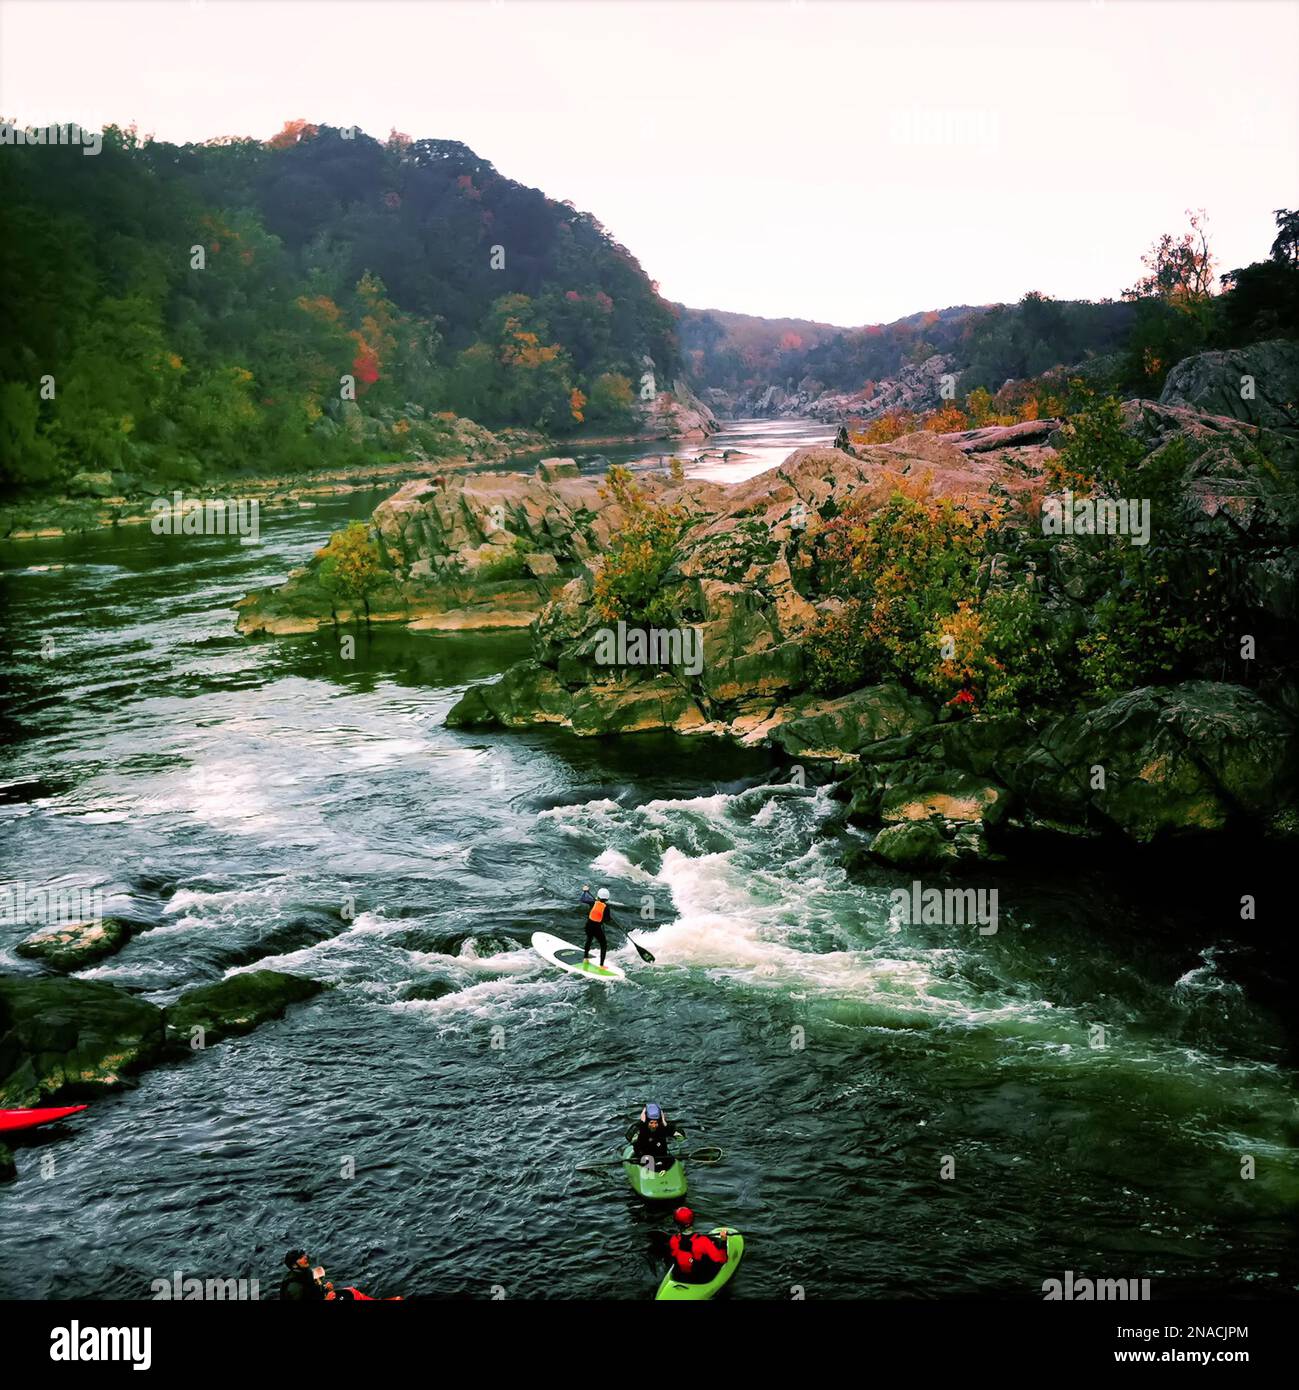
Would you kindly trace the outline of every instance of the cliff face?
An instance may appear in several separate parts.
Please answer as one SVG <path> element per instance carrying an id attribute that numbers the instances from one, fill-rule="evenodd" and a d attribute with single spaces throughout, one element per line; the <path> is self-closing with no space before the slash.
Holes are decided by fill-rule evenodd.
<path id="1" fill-rule="evenodd" d="M 1168 372 L 1160 397 L 1160 404 L 1187 407 L 1271 429 L 1299 429 L 1299 342 L 1278 340 L 1258 343 L 1240 349 L 1199 353 L 1181 361 Z"/>
<path id="2" fill-rule="evenodd" d="M 682 377 L 673 381 L 670 389 L 657 392 L 649 399 L 637 403 L 643 437 L 655 439 L 703 439 L 718 430 L 718 422 L 711 407 L 698 397 Z"/>
<path id="3" fill-rule="evenodd" d="M 735 418 L 779 416 L 835 421 L 847 418 L 870 419 L 893 410 L 907 410 L 918 414 L 943 405 L 941 390 L 944 377 L 959 374 L 955 357 L 935 353 L 919 363 L 906 365 L 894 376 L 877 383 L 871 392 L 828 389 L 814 377 L 804 377 L 792 390 L 772 384 L 755 391 L 735 396 L 713 390 L 707 393 L 715 406 Z"/>

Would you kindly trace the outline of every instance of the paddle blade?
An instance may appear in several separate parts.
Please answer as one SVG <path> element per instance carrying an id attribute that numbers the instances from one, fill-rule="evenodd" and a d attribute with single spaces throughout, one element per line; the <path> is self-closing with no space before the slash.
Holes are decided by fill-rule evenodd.
<path id="1" fill-rule="evenodd" d="M 643 961 L 652 964 L 656 961 L 654 955 L 629 936 L 627 938 L 636 950 Z"/>

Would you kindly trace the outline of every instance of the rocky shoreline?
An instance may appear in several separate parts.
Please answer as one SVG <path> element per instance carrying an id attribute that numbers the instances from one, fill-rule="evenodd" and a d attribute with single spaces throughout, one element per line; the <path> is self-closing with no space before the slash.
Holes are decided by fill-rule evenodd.
<path id="1" fill-rule="evenodd" d="M 147 525 L 155 518 L 150 504 L 179 490 L 187 500 L 236 498 L 252 501 L 266 510 L 308 508 L 318 499 L 395 486 L 404 481 L 498 464 L 517 455 L 540 455 L 554 443 L 535 430 L 513 428 L 490 431 L 467 419 L 429 419 L 423 408 L 412 405 L 381 418 L 362 417 L 354 404 L 342 413 L 341 424 L 331 420 L 320 422 L 377 445 L 389 437 L 382 432 L 400 424 L 425 432 L 414 437 L 446 447 L 447 453 L 426 454 L 416 449 L 406 459 L 355 463 L 298 474 L 239 475 L 214 482 L 191 475 L 147 479 L 120 471 L 82 472 L 71 479 L 62 495 L 31 497 L 0 505 L 0 540 L 20 541 L 57 538 L 111 527 Z M 718 429 L 717 418 L 683 381 L 676 381 L 672 388 L 636 405 L 641 427 L 631 433 L 581 436 L 568 442 L 585 448 L 661 440 L 703 440 Z"/>

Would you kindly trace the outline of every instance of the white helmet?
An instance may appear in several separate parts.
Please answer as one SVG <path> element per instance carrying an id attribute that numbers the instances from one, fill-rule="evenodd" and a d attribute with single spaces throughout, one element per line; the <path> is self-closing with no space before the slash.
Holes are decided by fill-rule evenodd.
<path id="1" fill-rule="evenodd" d="M 598 899 L 604 901 L 608 901 L 610 896 L 609 891 L 602 887 L 597 894 Z"/>

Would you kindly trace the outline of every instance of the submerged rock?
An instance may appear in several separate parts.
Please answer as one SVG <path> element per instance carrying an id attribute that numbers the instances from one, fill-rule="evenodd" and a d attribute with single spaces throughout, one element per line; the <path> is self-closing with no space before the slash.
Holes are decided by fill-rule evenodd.
<path id="1" fill-rule="evenodd" d="M 404 1001 L 433 1001 L 459 991 L 460 986 L 446 979 L 429 979 L 410 982 L 400 991 L 399 998 Z"/>
<path id="2" fill-rule="evenodd" d="M 0 1183 L 12 1181 L 17 1178 L 17 1168 L 11 1152 L 6 1146 L 0 1143 Z"/>
<path id="3" fill-rule="evenodd" d="M 166 1011 L 167 1034 L 172 1044 L 189 1048 L 195 1029 L 201 1029 L 204 1046 L 250 1032 L 264 1022 L 281 1017 L 290 1005 L 312 998 L 326 988 L 321 982 L 276 971 L 263 970 L 236 974 L 216 983 L 188 991 Z"/>
<path id="4" fill-rule="evenodd" d="M 162 1055 L 165 1039 L 163 1010 L 106 983 L 43 976 L 0 978 L 0 1104 L 13 1108 L 56 1101 L 84 1099 L 120 1085 L 125 1077 L 148 1066 Z"/>

